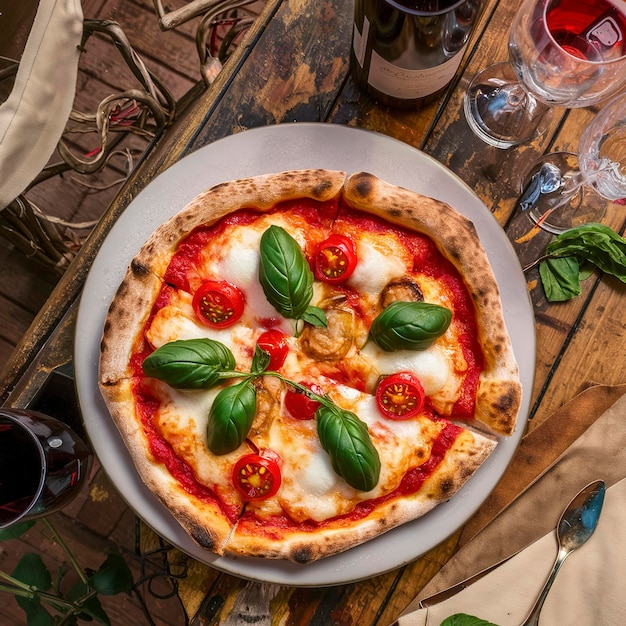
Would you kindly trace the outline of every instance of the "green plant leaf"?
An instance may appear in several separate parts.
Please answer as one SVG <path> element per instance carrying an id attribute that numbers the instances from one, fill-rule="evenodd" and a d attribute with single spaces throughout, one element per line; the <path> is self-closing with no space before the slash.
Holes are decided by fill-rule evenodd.
<path id="1" fill-rule="evenodd" d="M 549 302 L 554 302 L 565 301 L 577 296 L 582 292 L 580 283 L 579 270 L 580 270 L 578 260 L 574 257 L 561 257 L 557 258 L 550 258 L 541 262 L 539 266 L 539 272 L 546 297 Z"/>
<path id="2" fill-rule="evenodd" d="M 185 389 L 206 389 L 211 387 L 219 381 L 223 372 L 234 369 L 236 365 L 234 356 L 229 348 L 217 341 L 206 338 L 201 339 L 179 340 L 170 342 L 157 349 L 143 361 L 142 368 L 146 376 L 156 378 L 165 382 L 174 388 Z"/>
<path id="3" fill-rule="evenodd" d="M 322 446 L 329 455 L 334 471 L 353 487 L 361 491 L 369 491 L 377 485 L 379 479 L 381 466 L 378 453 L 370 438 L 367 425 L 354 414 L 335 405 L 321 405 L 316 412 L 318 435 Z"/>
<path id="4" fill-rule="evenodd" d="M 227 387 L 220 391 L 213 402 L 210 410 L 207 428 L 207 445 L 213 454 L 220 455 L 228 453 L 239 447 L 248 434 L 252 425 L 256 411 L 256 389 L 250 380 L 244 381 Z"/>
<path id="5" fill-rule="evenodd" d="M 130 594 L 133 587 L 133 576 L 127 564 L 122 556 L 116 553 L 110 553 L 100 567 L 89 579 L 90 585 L 99 593 L 107 596 L 122 593 Z"/>
<path id="6" fill-rule="evenodd" d="M 13 539 L 22 535 L 33 526 L 37 522 L 33 521 L 29 521 L 27 522 L 20 522 L 13 524 L 7 528 L 0 530 L 0 541 Z"/>
<path id="7" fill-rule="evenodd" d="M 260 243 L 260 257 L 259 280 L 267 299 L 280 314 L 289 319 L 298 319 L 303 316 L 313 296 L 313 274 L 300 247 L 290 234 L 280 226 L 272 225 L 263 233 Z"/>
<path id="8" fill-rule="evenodd" d="M 251 366 L 251 373 L 256 374 L 261 374 L 266 371 L 269 365 L 271 358 L 270 354 L 264 350 L 257 344 L 255 350 Z"/>
<path id="9" fill-rule="evenodd" d="M 12 573 L 13 577 L 22 582 L 41 591 L 46 591 L 50 589 L 52 585 L 52 579 L 49 571 L 39 554 L 31 553 L 25 553 L 22 557 Z"/>
<path id="10" fill-rule="evenodd" d="M 445 307 L 430 303 L 422 302 L 393 302 L 379 313 L 370 327 L 370 338 L 385 351 L 410 350 L 425 350 L 439 337 L 445 333 L 449 326 L 452 318 L 452 312 Z"/>
<path id="11" fill-rule="evenodd" d="M 328 327 L 328 322 L 326 314 L 323 309 L 313 306 L 308 306 L 303 315 L 302 314 L 302 319 L 313 326 L 318 327 Z"/>
<path id="12" fill-rule="evenodd" d="M 575 256 L 581 260 L 586 260 L 592 263 L 602 271 L 615 276 L 623 282 L 626 282 L 626 240 L 610 228 L 602 224 L 590 223 L 570 229 L 559 235 L 546 247 L 546 253 L 550 255 L 567 256 Z"/>
<path id="13" fill-rule="evenodd" d="M 20 603 L 21 608 L 25 611 L 27 626 L 52 626 L 56 623 L 54 617 L 40 604 L 38 599 L 24 604 Z M 19 598 L 22 600 L 27 600 L 24 598 Z"/>
<path id="14" fill-rule="evenodd" d="M 498 626 L 483 619 L 466 614 L 461 614 L 459 613 L 446 618 L 439 626 Z"/>

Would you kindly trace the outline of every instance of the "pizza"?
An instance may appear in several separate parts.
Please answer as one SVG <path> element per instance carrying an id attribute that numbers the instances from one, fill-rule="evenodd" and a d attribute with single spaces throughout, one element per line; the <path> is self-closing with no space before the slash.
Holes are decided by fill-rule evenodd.
<path id="1" fill-rule="evenodd" d="M 370 174 L 303 169 L 226 182 L 203 192 L 153 233 L 133 259 L 111 303 L 102 334 L 99 381 L 102 396 L 143 481 L 199 545 L 216 554 L 290 560 L 302 564 L 341 552 L 423 515 L 455 495 L 492 453 L 501 438 L 513 434 L 520 404 L 521 386 L 495 278 L 473 224 L 449 205 L 393 185 Z"/>

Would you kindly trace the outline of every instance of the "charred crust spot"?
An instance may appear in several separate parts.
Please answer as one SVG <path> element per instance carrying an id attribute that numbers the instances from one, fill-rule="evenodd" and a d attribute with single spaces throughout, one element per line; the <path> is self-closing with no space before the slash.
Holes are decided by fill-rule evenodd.
<path id="1" fill-rule="evenodd" d="M 144 276 L 149 275 L 150 271 L 148 267 L 137 259 L 133 259 L 131 262 L 130 267 L 134 275 L 139 276 Z"/>
<path id="2" fill-rule="evenodd" d="M 440 485 L 440 489 L 442 497 L 446 498 L 450 498 L 453 494 L 455 489 L 455 483 L 453 479 L 449 478 L 446 478 L 441 481 Z"/>
<path id="3" fill-rule="evenodd" d="M 309 562 L 313 559 L 313 555 L 311 549 L 304 546 L 297 549 L 293 554 L 293 560 L 298 563 L 305 564 Z"/>
<path id="4" fill-rule="evenodd" d="M 190 533 L 194 538 L 197 543 L 208 550 L 212 551 L 215 546 L 215 542 L 213 537 L 204 529 L 196 525 L 191 529 Z"/>
<path id="5" fill-rule="evenodd" d="M 372 194 L 374 187 L 373 181 L 371 176 L 364 173 L 357 176 L 355 188 L 356 193 L 363 198 L 366 198 Z"/>
<path id="6" fill-rule="evenodd" d="M 499 396 L 498 399 L 494 405 L 494 407 L 498 412 L 502 413 L 507 414 L 513 406 L 516 400 L 516 395 L 511 388 L 504 393 Z"/>

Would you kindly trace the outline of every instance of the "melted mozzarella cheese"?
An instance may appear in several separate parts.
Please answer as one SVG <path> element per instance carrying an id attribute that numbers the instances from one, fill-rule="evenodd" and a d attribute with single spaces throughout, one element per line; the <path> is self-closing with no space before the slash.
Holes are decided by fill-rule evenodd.
<path id="1" fill-rule="evenodd" d="M 194 313 L 191 318 L 188 311 L 182 311 L 178 306 L 166 306 L 157 312 L 146 334 L 147 339 L 154 348 L 158 348 L 170 341 L 207 338 L 220 342 L 230 349 L 234 356 L 237 364 L 248 364 L 251 359 L 250 346 L 254 346 L 256 339 L 254 330 L 246 326 L 236 325 L 223 329 L 215 329 L 196 322 Z"/>
<path id="2" fill-rule="evenodd" d="M 358 262 L 353 273 L 346 283 L 362 294 L 370 294 L 378 296 L 385 286 L 393 279 L 405 275 L 407 270 L 406 263 L 397 257 L 397 251 L 388 245 L 386 239 L 381 242 L 375 242 L 365 238 L 360 238 L 357 243 Z"/>
<path id="3" fill-rule="evenodd" d="M 257 227 L 247 226 L 242 226 L 229 232 L 229 237 L 224 240 L 220 246 L 218 254 L 212 254 L 205 259 L 200 270 L 201 275 L 227 281 L 237 286 L 244 295 L 246 303 L 242 321 L 275 318 L 280 316 L 264 295 L 259 279 L 260 252 L 259 254 L 260 239 L 265 229 Z"/>
<path id="4" fill-rule="evenodd" d="M 389 352 L 383 350 L 370 340 L 364 347 L 361 352 L 364 357 L 369 360 L 372 365 L 380 375 L 388 375 L 402 371 L 411 371 L 420 379 L 426 395 L 431 396 L 436 394 L 444 388 L 453 373 L 451 360 L 444 350 L 437 345 L 433 345 L 424 351 L 404 350 Z"/>

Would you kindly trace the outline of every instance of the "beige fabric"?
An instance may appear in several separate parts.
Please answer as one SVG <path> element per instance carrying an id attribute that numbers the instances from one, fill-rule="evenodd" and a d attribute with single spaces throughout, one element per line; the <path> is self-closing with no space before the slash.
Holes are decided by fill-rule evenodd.
<path id="1" fill-rule="evenodd" d="M 541 624 L 571 624 L 596 626 L 626 624 L 626 527 L 626 395 L 624 395 L 586 430 L 529 489 L 456 554 L 420 593 L 399 621 L 400 626 L 437 625 L 454 613 L 468 613 L 502 626 L 520 624 L 532 606 L 550 570 L 557 553 L 557 545 L 554 530 L 561 512 L 578 490 L 593 480 L 604 479 L 609 488 L 598 529 L 588 542 L 566 560 L 548 597 L 542 613 Z M 512 555 L 516 555 L 451 599 L 426 609 L 419 609 L 419 601 L 461 581 Z"/>
<path id="2" fill-rule="evenodd" d="M 28 186 L 48 162 L 61 136 L 72 108 L 76 86 L 78 61 L 80 53 L 78 49 L 82 34 L 82 8 L 79 0 L 41 0 L 20 64 L 13 89 L 8 98 L 0 107 L 0 210 L 4 208 Z"/>

